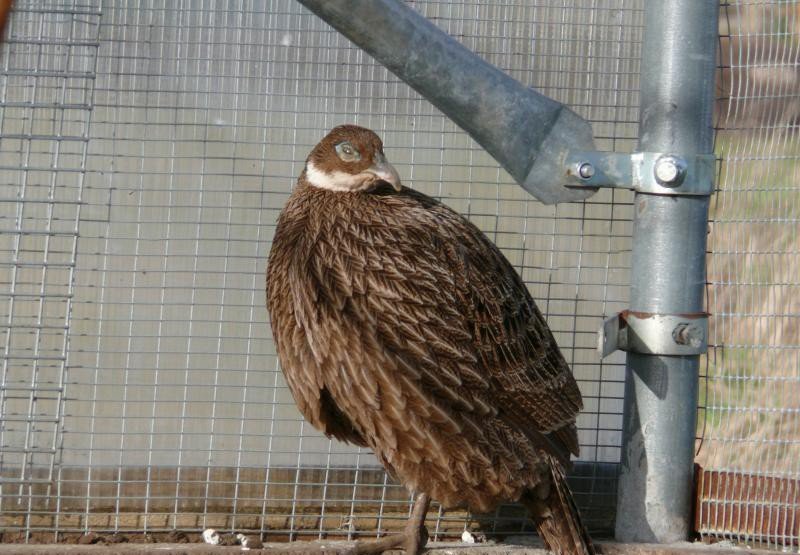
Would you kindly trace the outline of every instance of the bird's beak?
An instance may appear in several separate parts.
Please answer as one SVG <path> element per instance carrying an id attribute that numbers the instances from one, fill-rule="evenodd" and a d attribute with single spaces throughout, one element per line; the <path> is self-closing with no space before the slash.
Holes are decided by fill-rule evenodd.
<path id="1" fill-rule="evenodd" d="M 401 190 L 402 186 L 398 172 L 386 159 L 383 155 L 379 155 L 376 159 L 375 162 L 367 171 L 373 174 L 378 178 L 390 184 L 397 191 Z"/>

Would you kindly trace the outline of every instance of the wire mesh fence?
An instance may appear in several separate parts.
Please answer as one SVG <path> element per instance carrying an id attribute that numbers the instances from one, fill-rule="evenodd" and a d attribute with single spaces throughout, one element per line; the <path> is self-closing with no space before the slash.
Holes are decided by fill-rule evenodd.
<path id="1" fill-rule="evenodd" d="M 547 208 L 532 200 L 469 138 L 403 84 L 294 2 L 77 2 L 17 2 L 5 47 L 2 98 L 4 302 L 2 516 L 5 529 L 37 534 L 131 530 L 251 528 L 289 537 L 370 533 L 398 526 L 408 509 L 409 493 L 389 480 L 370 453 L 327 440 L 301 420 L 278 369 L 264 306 L 264 267 L 276 219 L 309 150 L 331 126 L 349 121 L 372 127 L 383 136 L 389 156 L 407 184 L 438 197 L 471 218 L 501 246 L 534 292 L 581 384 L 587 409 L 580 418 L 582 461 L 607 464 L 577 466 L 573 482 L 592 527 L 607 530 L 612 527 L 623 374 L 620 357 L 603 363 L 593 350 L 600 319 L 626 302 L 631 200 L 624 192 L 604 192 L 585 203 Z M 567 103 L 592 121 L 605 150 L 631 150 L 636 137 L 640 12 L 637 5 L 619 0 L 608 2 L 487 3 L 421 2 L 414 4 L 441 27 L 514 76 Z M 505 508 L 475 522 L 462 512 L 440 513 L 431 531 L 441 537 L 478 524 L 489 532 L 522 530 L 519 510 Z"/>
<path id="2" fill-rule="evenodd" d="M 580 384 L 586 407 L 578 421 L 582 455 L 570 478 L 590 529 L 602 535 L 613 530 L 617 464 L 619 460 L 624 361 L 620 352 L 602 361 L 594 348 L 602 319 L 626 307 L 630 268 L 631 194 L 608 189 L 583 202 L 544 207 L 517 186 L 472 140 L 401 82 L 293 1 L 18 0 L 0 55 L 0 340 L 3 346 L 0 388 L 0 524 L 9 537 L 56 539 L 85 532 L 149 532 L 214 528 L 259 530 L 274 538 L 371 536 L 400 526 L 408 511 L 410 494 L 389 479 L 369 452 L 328 440 L 301 420 L 279 370 L 264 305 L 264 270 L 275 222 L 310 149 L 331 127 L 348 121 L 376 129 L 405 184 L 433 195 L 469 217 L 503 249 L 535 296 Z M 797 4 L 776 2 L 725 6 L 723 27 L 719 119 L 718 153 L 724 158 L 711 238 L 709 309 L 715 316 L 704 398 L 706 440 L 699 454 L 707 468 L 798 477 L 798 354 L 796 291 L 797 157 Z M 515 78 L 568 105 L 592 122 L 598 148 L 629 152 L 636 146 L 642 14 L 640 0 L 558 0 L 470 2 L 416 1 L 413 6 L 450 34 Z M 459 536 L 466 526 L 499 535 L 525 532 L 521 511 L 509 505 L 488 516 L 436 509 L 428 527 L 436 538 Z M 712 510 L 725 510 L 732 500 L 719 495 Z M 797 528 L 772 541 L 797 542 Z"/>
<path id="3" fill-rule="evenodd" d="M 711 344 L 701 391 L 702 443 L 697 461 L 706 469 L 699 487 L 698 520 L 702 534 L 797 549 L 800 532 L 800 326 L 800 244 L 797 237 L 800 218 L 800 49 L 800 2 L 726 2 L 721 9 L 716 152 L 722 160 L 717 192 L 712 202 L 708 288 L 708 310 L 712 315 Z"/>
<path id="4" fill-rule="evenodd" d="M 86 167 L 100 17 L 96 8 L 74 5 L 55 10 L 37 5 L 19 5 L 14 18 L 14 28 L 3 51 L 0 163 L 2 174 L 0 241 L 3 256 L 0 262 L 2 287 L 0 338 L 3 348 L 0 384 L 0 481 L 3 515 L 12 505 L 26 527 L 31 525 L 39 506 L 33 492 L 37 487 L 49 497 L 56 487 L 64 425 L 71 314 L 75 297 L 76 262 L 86 179 Z M 54 515 L 59 503 L 49 503 Z"/>

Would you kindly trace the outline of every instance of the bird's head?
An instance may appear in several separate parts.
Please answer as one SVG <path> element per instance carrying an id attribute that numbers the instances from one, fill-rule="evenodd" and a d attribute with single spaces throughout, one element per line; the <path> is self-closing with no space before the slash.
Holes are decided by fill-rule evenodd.
<path id="1" fill-rule="evenodd" d="M 341 125 L 331 130 L 312 150 L 306 162 L 305 171 L 305 180 L 313 186 L 337 192 L 350 192 L 369 191 L 382 181 L 390 184 L 395 190 L 400 191 L 402 187 L 397 171 L 385 158 L 381 139 L 372 130 L 352 125 Z"/>

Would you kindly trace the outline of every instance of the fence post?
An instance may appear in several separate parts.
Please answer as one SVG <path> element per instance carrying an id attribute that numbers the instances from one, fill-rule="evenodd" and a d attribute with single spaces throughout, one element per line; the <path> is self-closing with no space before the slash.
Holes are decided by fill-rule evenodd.
<path id="1" fill-rule="evenodd" d="M 690 532 L 699 357 L 628 352 L 627 358 L 622 458 L 615 534 L 620 541 L 665 542 L 685 540 Z M 645 32 L 642 49 L 640 133 L 639 151 L 683 156 L 713 152 L 712 117 L 719 0 L 645 0 Z M 658 195 L 637 192 L 635 198 L 630 309 L 646 315 L 702 314 L 709 196 Z"/>

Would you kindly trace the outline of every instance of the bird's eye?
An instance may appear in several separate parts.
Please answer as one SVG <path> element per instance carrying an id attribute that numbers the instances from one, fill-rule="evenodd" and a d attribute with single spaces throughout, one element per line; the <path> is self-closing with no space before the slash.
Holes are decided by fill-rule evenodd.
<path id="1" fill-rule="evenodd" d="M 348 162 L 356 161 L 360 160 L 361 156 L 357 149 L 349 142 L 343 142 L 338 144 L 337 144 L 335 148 L 338 155 L 341 160 Z"/>

